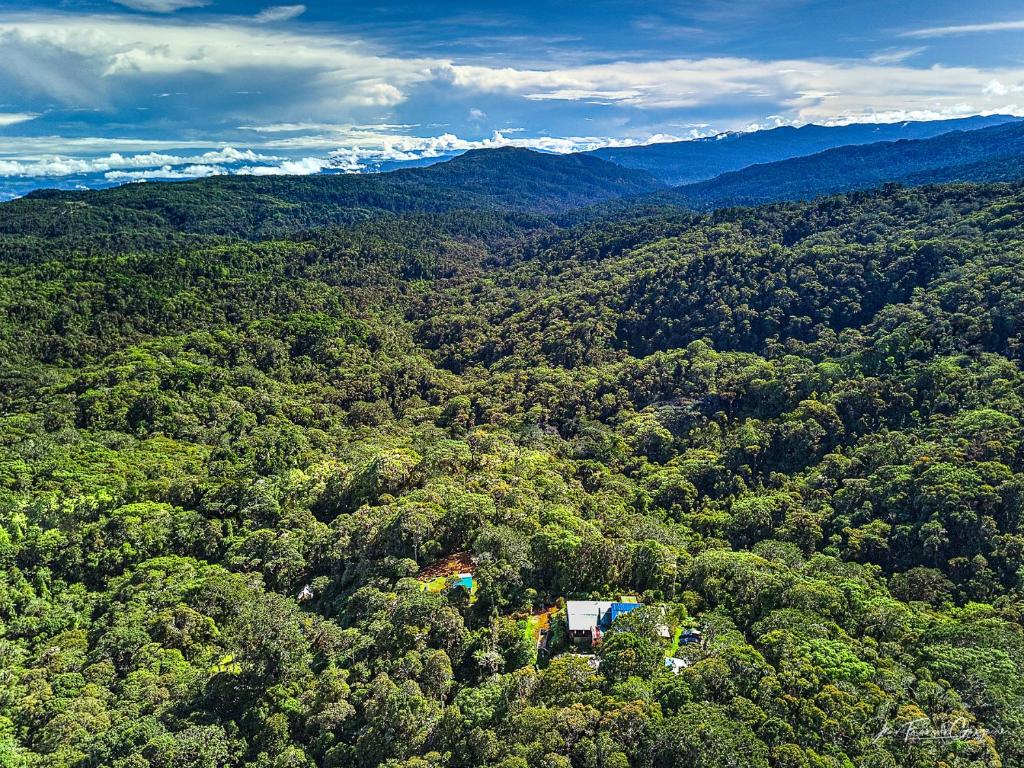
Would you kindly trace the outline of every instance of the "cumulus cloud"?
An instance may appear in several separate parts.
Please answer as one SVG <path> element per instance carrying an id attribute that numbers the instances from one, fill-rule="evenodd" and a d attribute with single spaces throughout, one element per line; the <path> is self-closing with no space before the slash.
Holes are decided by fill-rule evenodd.
<path id="1" fill-rule="evenodd" d="M 405 98 L 403 92 L 392 84 L 385 82 L 367 82 L 355 84 L 342 98 L 346 102 L 357 106 L 370 107 L 390 107 L 402 102 Z"/>
<path id="2" fill-rule="evenodd" d="M 285 161 L 277 165 L 247 166 L 234 170 L 237 175 L 254 175 L 258 176 L 279 175 L 310 175 L 318 173 L 332 165 L 329 158 L 307 157 L 296 160 Z"/>
<path id="3" fill-rule="evenodd" d="M 211 86 L 231 94 L 262 91 L 263 97 L 232 110 L 251 110 L 258 117 L 271 110 L 284 117 L 314 114 L 329 119 L 398 106 L 418 87 L 426 86 L 451 92 L 502 93 L 529 100 L 575 102 L 652 110 L 689 109 L 724 104 L 759 104 L 792 110 L 794 120 L 827 119 L 899 108 L 949 113 L 953 106 L 968 103 L 980 110 L 991 105 L 975 102 L 989 81 L 1017 82 L 1024 78 L 1024 69 L 957 67 L 911 67 L 905 63 L 919 49 L 904 49 L 876 54 L 872 59 L 828 60 L 763 60 L 735 57 L 610 62 L 590 65 L 521 68 L 457 62 L 442 58 L 389 56 L 351 39 L 314 32 L 221 22 L 154 22 L 145 18 L 101 17 L 68 14 L 30 17 L 0 16 L 0 42 L 13 66 L 0 76 L 0 99 L 29 96 L 71 104 L 107 108 L 122 99 L 141 99 L 131 84 L 149 85 L 154 78 L 207 77 Z M 296 6 L 276 6 L 266 11 L 272 17 Z"/>
<path id="4" fill-rule="evenodd" d="M 561 154 L 593 150 L 604 147 L 633 145 L 639 143 L 650 144 L 696 138 L 711 133 L 700 129 L 693 129 L 684 136 L 655 134 L 641 141 L 605 137 L 583 136 L 554 137 L 550 136 L 526 137 L 510 137 L 508 133 L 518 133 L 518 128 L 504 131 L 494 131 L 490 137 L 476 140 L 466 139 L 450 133 L 429 137 L 405 136 L 381 136 L 372 145 L 365 143 L 336 149 L 330 153 L 331 167 L 350 172 L 364 171 L 386 162 L 408 162 L 439 158 L 476 149 L 490 149 L 511 146 Z"/>
<path id="5" fill-rule="evenodd" d="M 5 50 L 5 69 L 0 75 L 0 100 L 106 109 L 133 109 L 152 97 L 154 83 L 160 83 L 165 94 L 173 91 L 167 86 L 188 82 L 192 87 L 173 89 L 215 111 L 210 117 L 216 120 L 216 94 L 238 114 L 237 94 L 260 94 L 242 108 L 256 118 L 272 112 L 284 117 L 316 113 L 335 118 L 355 112 L 390 107 L 402 101 L 408 88 L 436 79 L 437 60 L 382 55 L 360 41 L 339 36 L 221 20 L 196 23 L 135 17 L 68 14 L 0 15 L 0 46 Z M 293 14 L 298 6 L 279 6 L 266 18 L 281 18 L 285 7 Z"/>
<path id="6" fill-rule="evenodd" d="M 45 178 L 100 176 L 110 182 L 193 179 L 217 175 L 306 175 L 329 171 L 355 173 L 373 171 L 385 163 L 398 163 L 447 157 L 470 150 L 514 146 L 556 153 L 565 153 L 638 143 L 630 140 L 580 136 L 558 137 L 522 137 L 512 129 L 481 139 L 467 139 L 451 133 L 425 137 L 396 133 L 394 129 L 403 127 L 384 124 L 377 126 L 334 126 L 329 151 L 295 157 L 268 154 L 229 146 L 194 154 L 173 154 L 155 151 L 132 154 L 115 152 L 93 157 L 46 156 L 33 158 L 0 158 L 0 177 Z M 712 131 L 703 127 L 692 129 L 683 136 L 660 134 L 649 136 L 642 143 L 654 143 L 708 135 Z M 290 131 L 302 125 L 278 124 L 266 129 Z"/>
<path id="7" fill-rule="evenodd" d="M 299 17 L 306 11 L 306 6 L 301 4 L 287 5 L 272 6 L 264 9 L 254 16 L 254 20 L 260 23 L 270 23 L 286 21 Z"/>
<path id="8" fill-rule="evenodd" d="M 110 171 L 104 174 L 105 179 L 111 181 L 186 180 L 228 174 L 227 170 L 220 166 L 206 165 L 191 165 L 179 168 L 168 165 L 158 168 L 139 171 Z"/>
<path id="9" fill-rule="evenodd" d="M 0 159 L 0 175 L 11 177 L 55 177 L 103 173 L 111 179 L 147 178 L 146 174 L 156 174 L 162 171 L 170 173 L 172 168 L 177 176 L 163 176 L 163 178 L 191 178 L 197 175 L 191 172 L 183 176 L 181 167 L 210 168 L 236 163 L 280 160 L 281 158 L 256 153 L 251 150 L 238 150 L 231 146 L 191 156 L 178 156 L 155 152 L 126 155 L 117 152 L 98 157 L 82 158 L 55 156 L 27 160 L 21 159 Z M 147 169 L 130 172 L 119 169 Z"/>
<path id="10" fill-rule="evenodd" d="M 1019 93 L 1024 92 L 1024 84 L 1019 82 L 1010 84 L 1006 84 L 997 79 L 993 79 L 988 82 L 982 92 L 988 96 L 1002 97 L 1014 93 Z"/>

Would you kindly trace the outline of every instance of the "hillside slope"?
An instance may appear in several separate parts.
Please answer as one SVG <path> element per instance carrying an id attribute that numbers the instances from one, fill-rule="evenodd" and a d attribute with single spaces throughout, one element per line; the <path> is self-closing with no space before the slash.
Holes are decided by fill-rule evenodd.
<path id="1" fill-rule="evenodd" d="M 53 237 L 77 232 L 119 234 L 141 242 L 141 231 L 156 237 L 158 232 L 227 235 L 258 239 L 277 232 L 350 224 L 378 215 L 411 212 L 439 212 L 468 208 L 497 208 L 528 213 L 551 213 L 658 190 L 662 185 L 645 172 L 628 169 L 591 157 L 554 155 L 513 148 L 474 151 L 435 165 L 380 174 L 248 177 L 222 176 L 192 181 L 136 184 L 105 190 L 82 192 L 38 191 L 0 207 L 0 233 Z"/>
<path id="2" fill-rule="evenodd" d="M 1012 181 L 1024 177 L 1024 123 L 1011 123 L 984 129 L 948 133 L 930 139 L 881 143 L 837 148 L 809 156 L 745 168 L 707 181 L 676 188 L 667 196 L 693 207 L 710 208 L 732 205 L 753 205 L 784 200 L 802 200 L 851 190 L 868 189 L 886 183 L 918 184 L 964 181 Z"/>

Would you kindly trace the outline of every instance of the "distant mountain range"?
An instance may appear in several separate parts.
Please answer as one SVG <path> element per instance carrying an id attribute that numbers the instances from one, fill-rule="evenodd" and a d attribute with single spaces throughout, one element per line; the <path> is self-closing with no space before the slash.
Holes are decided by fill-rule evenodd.
<path id="1" fill-rule="evenodd" d="M 260 238 L 262 233 L 345 225 L 382 215 L 423 212 L 435 213 L 476 208 L 545 215 L 616 201 L 638 199 L 641 203 L 701 209 L 815 198 L 822 195 L 877 187 L 890 182 L 908 185 L 956 181 L 1004 181 L 1024 179 L 1024 122 L 1007 116 L 885 126 L 803 127 L 662 146 L 637 147 L 627 160 L 642 158 L 648 169 L 626 167 L 594 153 L 557 155 L 510 147 L 475 150 L 437 164 L 374 174 L 326 174 L 302 176 L 219 176 L 188 182 L 150 182 L 94 191 L 38 191 L 5 205 L 0 220 L 0 233 L 51 237 L 71 234 L 82 226 L 133 240 L 155 230 Z M 855 143 L 773 162 L 756 164 L 687 185 L 671 187 L 663 180 L 681 172 L 683 156 L 693 161 L 684 173 L 701 175 L 722 164 L 745 162 L 741 158 L 802 151 L 822 143 L 849 139 Z M 862 144 L 864 137 L 937 132 L 952 125 L 964 128 L 921 139 L 901 139 Z"/>
<path id="2" fill-rule="evenodd" d="M 929 138 L 953 131 L 979 130 L 1020 119 L 1006 115 L 992 115 L 949 120 L 905 122 L 889 124 L 853 124 L 841 126 L 806 125 L 801 127 L 785 127 L 746 133 L 728 133 L 702 139 L 618 148 L 604 148 L 585 153 L 629 168 L 647 171 L 666 184 L 674 186 L 702 181 L 755 164 L 769 163 L 812 154 L 841 146 L 862 145 L 885 141 Z"/>
<path id="3" fill-rule="evenodd" d="M 752 166 L 699 183 L 679 187 L 669 194 L 671 198 L 694 208 L 714 208 L 730 205 L 752 205 L 783 200 L 804 200 L 828 194 L 876 187 L 886 183 L 899 183 L 910 186 L 931 183 L 965 181 L 1010 181 L 1024 178 L 1024 122 L 1013 122 L 982 129 L 953 132 L 923 140 L 906 140 L 836 148 L 809 156 Z"/>
<path id="4" fill-rule="evenodd" d="M 374 216 L 411 212 L 439 213 L 456 209 L 496 208 L 527 213 L 547 214 L 664 190 L 665 186 L 647 172 L 624 168 L 592 156 L 547 154 L 516 148 L 473 150 L 441 164 L 377 174 L 285 176 L 219 176 L 187 182 L 150 182 L 92 191 L 39 190 L 3 205 L 0 233 L 51 237 L 69 235 L 81 229 L 136 238 L 145 230 L 173 230 L 187 233 L 261 237 L 265 232 L 352 224 Z"/>

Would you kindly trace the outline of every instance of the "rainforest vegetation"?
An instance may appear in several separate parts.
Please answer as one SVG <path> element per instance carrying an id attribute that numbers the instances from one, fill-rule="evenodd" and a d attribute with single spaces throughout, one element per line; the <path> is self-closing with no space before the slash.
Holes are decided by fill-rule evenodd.
<path id="1" fill-rule="evenodd" d="M 570 193 L 536 184 L 425 188 L 346 187 L 343 206 L 330 177 L 131 186 L 100 193 L 32 196 L 0 207 L 0 759 L 3 768 L 627 768 L 862 768 L 1024 766 L 1024 186 L 1003 184 L 884 188 L 798 203 L 699 214 L 657 201 L 566 211 L 609 198 L 609 188 L 656 189 L 646 176 L 624 172 L 610 182 L 596 164 Z M 704 642 L 669 651 L 649 610 L 617 619 L 589 659 L 566 641 L 563 600 L 627 595 L 663 609 L 670 628 L 699 627 Z M 420 570 L 459 552 L 475 557 L 475 593 L 424 590 Z M 551 609 L 548 648 L 538 654 L 529 616 Z M 685 658 L 685 669 L 666 668 L 667 652 Z M 512 211 L 502 196 L 530 200 Z"/>

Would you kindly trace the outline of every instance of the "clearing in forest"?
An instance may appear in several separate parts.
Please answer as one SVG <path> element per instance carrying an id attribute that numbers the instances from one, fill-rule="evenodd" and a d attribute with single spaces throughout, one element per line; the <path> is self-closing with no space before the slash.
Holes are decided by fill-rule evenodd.
<path id="1" fill-rule="evenodd" d="M 448 588 L 461 588 L 474 595 L 477 585 L 473 575 L 475 571 L 475 562 L 470 552 L 459 552 L 448 556 L 422 569 L 418 577 L 426 590 L 435 593 L 441 592 Z"/>

